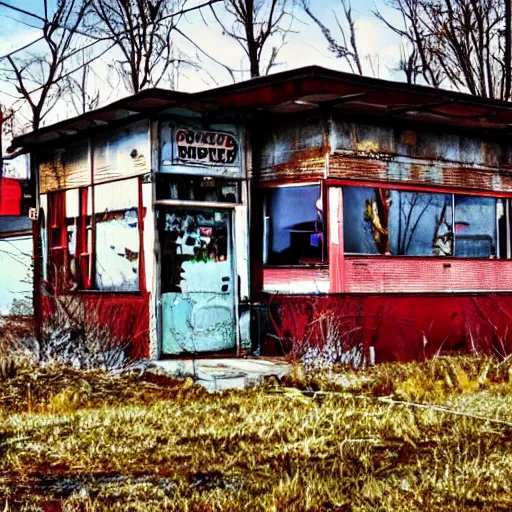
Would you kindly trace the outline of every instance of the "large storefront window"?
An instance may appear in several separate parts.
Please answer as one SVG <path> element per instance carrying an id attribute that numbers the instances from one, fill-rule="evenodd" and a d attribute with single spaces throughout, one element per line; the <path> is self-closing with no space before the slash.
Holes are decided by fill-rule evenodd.
<path id="1" fill-rule="evenodd" d="M 499 242 L 498 227 L 504 214 L 503 201 L 495 198 L 392 190 L 383 188 L 357 187 L 345 187 L 343 191 L 344 209 L 344 238 L 345 254 L 370 254 L 443 257 L 450 256 L 465 258 L 482 258 L 505 257 L 506 248 L 500 243 L 500 255 L 496 254 Z"/>
<path id="2" fill-rule="evenodd" d="M 325 261 L 325 248 L 323 202 L 320 185 L 315 185 L 279 187 L 266 190 L 265 197 L 264 232 L 264 262 L 270 265 L 300 265 L 319 264 Z"/>

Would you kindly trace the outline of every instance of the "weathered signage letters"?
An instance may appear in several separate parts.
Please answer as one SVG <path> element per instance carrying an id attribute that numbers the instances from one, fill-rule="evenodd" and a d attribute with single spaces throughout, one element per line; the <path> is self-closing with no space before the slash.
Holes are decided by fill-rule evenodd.
<path id="1" fill-rule="evenodd" d="M 234 164 L 236 160 L 238 151 L 238 145 L 233 135 L 221 132 L 205 131 L 200 131 L 189 129 L 178 129 L 176 132 L 176 139 L 178 158 L 179 160 L 194 163 L 201 163 L 217 165 L 228 164 Z"/>

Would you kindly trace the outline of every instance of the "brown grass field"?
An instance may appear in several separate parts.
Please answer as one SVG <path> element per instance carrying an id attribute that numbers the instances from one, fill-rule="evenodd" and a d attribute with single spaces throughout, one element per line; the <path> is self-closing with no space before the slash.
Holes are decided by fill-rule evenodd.
<path id="1" fill-rule="evenodd" d="M 438 358 L 427 363 L 382 365 L 360 372 L 338 368 L 334 373 L 305 376 L 300 366 L 285 380 L 249 390 L 209 394 L 188 381 L 176 381 L 152 374 L 111 376 L 101 372 L 87 372 L 58 367 L 45 368 L 20 367 L 0 382 L 0 510 L 93 511 L 423 511 L 512 511 L 512 360 L 461 358 Z"/>

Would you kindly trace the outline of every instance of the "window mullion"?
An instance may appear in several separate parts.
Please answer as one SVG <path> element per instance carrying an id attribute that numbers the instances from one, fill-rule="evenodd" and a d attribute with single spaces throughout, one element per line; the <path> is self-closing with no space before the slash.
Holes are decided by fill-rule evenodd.
<path id="1" fill-rule="evenodd" d="M 452 244 L 452 257 L 456 257 L 456 235 L 455 216 L 456 218 L 455 211 L 455 194 L 451 194 L 452 206 L 452 235 L 453 239 Z"/>

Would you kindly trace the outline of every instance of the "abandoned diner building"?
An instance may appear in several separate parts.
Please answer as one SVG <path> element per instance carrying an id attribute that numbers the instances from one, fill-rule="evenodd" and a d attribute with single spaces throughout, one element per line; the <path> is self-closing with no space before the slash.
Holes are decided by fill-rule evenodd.
<path id="1" fill-rule="evenodd" d="M 37 191 L 37 219 L 34 223 L 34 296 L 36 323 L 41 324 L 60 306 L 78 301 L 88 321 L 107 326 L 115 338 L 129 341 L 132 355 L 157 358 L 199 355 L 299 354 L 309 345 L 336 343 L 344 352 L 373 361 L 417 359 L 451 351 L 484 352 L 505 355 L 512 351 L 512 104 L 447 91 L 362 77 L 312 66 L 192 94 L 156 89 L 146 90 L 105 107 L 16 138 L 10 149 L 29 153 Z"/>

